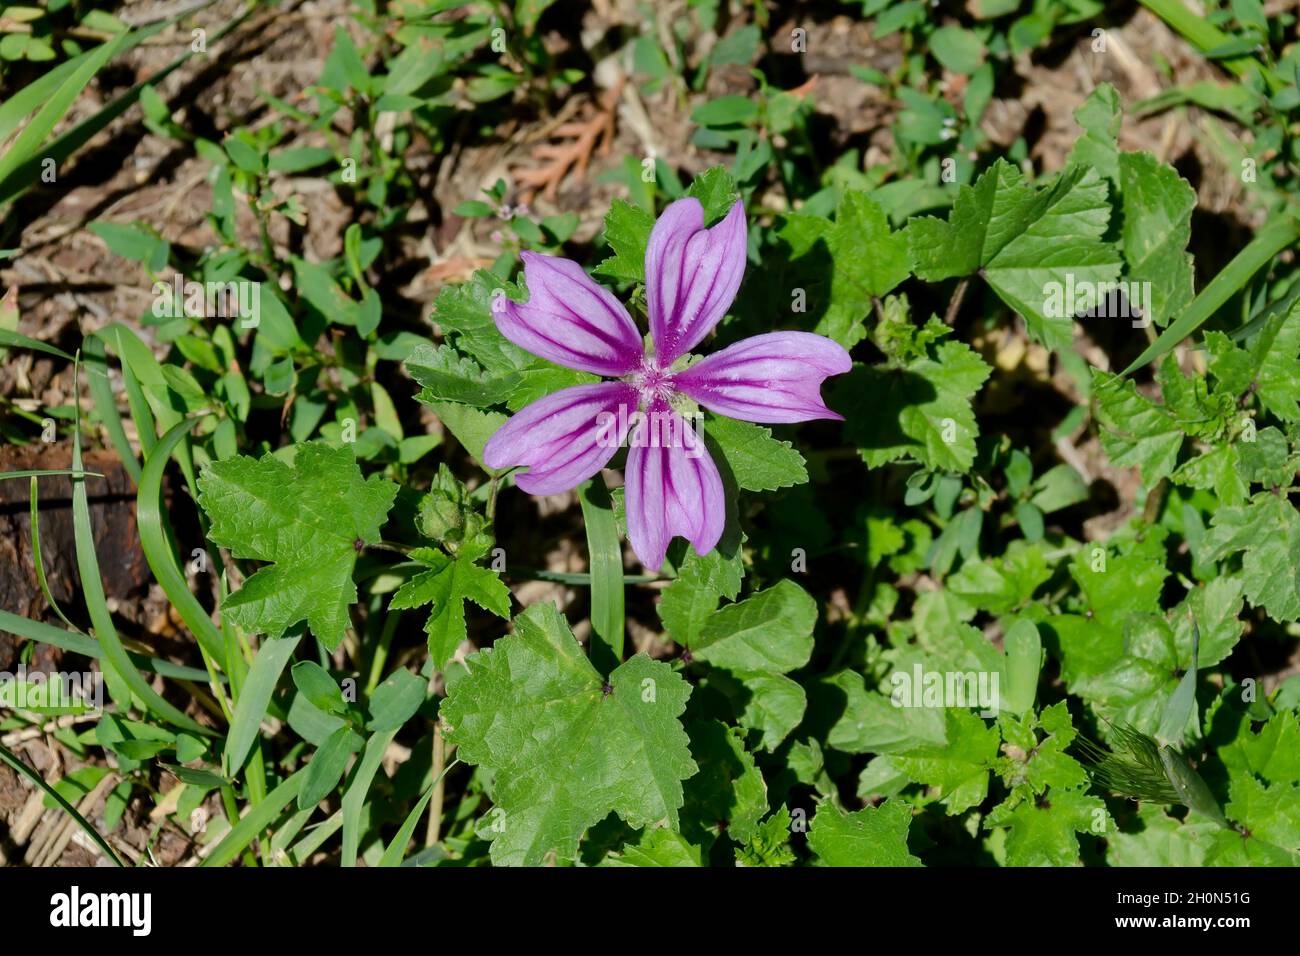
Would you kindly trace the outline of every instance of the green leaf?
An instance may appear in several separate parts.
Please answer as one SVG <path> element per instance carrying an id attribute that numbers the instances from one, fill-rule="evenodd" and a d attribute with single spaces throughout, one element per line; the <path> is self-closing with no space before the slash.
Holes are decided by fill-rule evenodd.
<path id="1" fill-rule="evenodd" d="M 333 733 L 317 751 L 308 764 L 305 779 L 297 797 L 297 805 L 300 810 L 314 806 L 335 789 L 342 777 L 351 755 L 361 748 L 363 739 L 348 727 L 342 727 Z"/>
<path id="2" fill-rule="evenodd" d="M 1061 701 L 1046 708 L 1038 715 L 1028 712 L 1018 719 L 1002 716 L 1000 721 L 1005 742 L 1001 751 L 1008 755 L 998 762 L 1007 787 L 1014 790 L 1025 785 L 1033 795 L 1043 794 L 1048 788 L 1072 789 L 1086 785 L 1090 779 L 1082 764 L 1066 751 L 1077 735 L 1065 702 Z M 1045 736 L 1039 737 L 1038 731 L 1043 731 Z"/>
<path id="3" fill-rule="evenodd" d="M 457 402 L 483 408 L 504 402 L 521 381 L 520 373 L 516 370 L 494 373 L 487 372 L 472 358 L 462 355 L 448 345 L 431 346 L 424 344 L 417 347 L 404 362 L 407 372 L 423 387 L 417 399 L 427 404 L 442 401 Z"/>
<path id="4" fill-rule="evenodd" d="M 605 685 L 554 606 L 538 603 L 516 618 L 516 633 L 499 639 L 493 647 L 466 659 L 467 673 L 454 682 L 441 708 L 449 742 L 458 745 L 460 758 L 493 773 L 493 797 L 500 812 L 490 854 L 498 865 L 539 865 L 552 854 L 571 859 L 585 830 L 614 812 L 635 829 L 664 822 L 676 829 L 683 798 L 682 781 L 697 772 L 680 719 L 691 687 L 667 665 L 640 654 L 616 667 Z"/>
<path id="5" fill-rule="evenodd" d="M 1233 296 L 1249 283 L 1255 274 L 1300 238 L 1300 220 L 1288 213 L 1274 216 L 1231 261 L 1201 291 L 1192 302 L 1121 374 L 1125 375 L 1165 354 L 1203 325 Z"/>
<path id="6" fill-rule="evenodd" d="M 689 646 L 715 611 L 721 598 L 734 600 L 739 592 L 743 570 L 738 548 L 731 557 L 724 556 L 720 547 L 702 557 L 690 549 L 675 578 L 664 590 L 658 608 L 659 615 L 670 636 L 679 643 Z"/>
<path id="7" fill-rule="evenodd" d="M 892 232 L 885 211 L 863 191 L 848 191 L 841 197 L 833 223 L 823 217 L 797 213 L 789 215 L 776 234 L 789 245 L 795 271 L 793 282 L 804 283 L 809 312 L 818 319 L 812 331 L 832 338 L 848 349 L 866 336 L 865 320 L 873 308 L 873 301 L 889 293 L 910 274 L 912 259 L 904 232 Z"/>
<path id="8" fill-rule="evenodd" d="M 723 166 L 714 166 L 702 172 L 694 178 L 686 191 L 686 195 L 698 199 L 703 207 L 703 219 L 706 226 L 711 226 L 726 215 L 741 198 L 736 184 L 730 173 Z"/>
<path id="9" fill-rule="evenodd" d="M 206 867 L 224 867 L 237 858 L 240 852 L 261 834 L 297 796 L 303 786 L 308 770 L 304 768 L 288 777 L 237 821 L 208 857 L 200 865 Z"/>
<path id="10" fill-rule="evenodd" d="M 345 293 L 326 266 L 294 257 L 292 261 L 296 285 L 303 299 L 331 324 L 359 327 L 362 323 L 362 305 Z"/>
<path id="11" fill-rule="evenodd" d="M 959 571 L 946 579 L 946 587 L 950 592 L 976 608 L 998 614 L 1003 614 L 1023 608 L 1032 598 L 1037 589 L 1051 577 L 1052 571 L 1039 546 L 1022 541 L 1014 541 L 1000 558 L 965 561 Z"/>
<path id="12" fill-rule="evenodd" d="M 1079 848 L 1076 834 L 1093 832 L 1094 822 L 1100 819 L 1105 826 L 1104 832 L 1113 832 L 1114 826 L 1105 810 L 1105 802 L 1079 789 L 1054 789 L 1042 797 L 1017 801 L 1014 797 L 994 808 L 986 821 L 989 828 L 1007 828 L 1006 847 L 1006 864 L 1012 866 L 1073 866 L 1079 862 Z"/>
<path id="13" fill-rule="evenodd" d="M 826 865 L 838 867 L 889 866 L 917 867 L 922 865 L 920 859 L 909 852 L 907 842 L 912 813 L 909 804 L 899 800 L 887 800 L 878 807 L 868 807 L 853 813 L 846 813 L 829 803 L 819 805 L 808 834 L 808 845 Z"/>
<path id="14" fill-rule="evenodd" d="M 1075 142 L 1068 157 L 1068 165 L 1094 168 L 1114 186 L 1118 187 L 1119 173 L 1119 159 L 1118 138 L 1122 123 L 1122 109 L 1118 93 L 1112 84 L 1104 83 L 1098 86 L 1074 112 L 1075 119 L 1084 132 Z"/>
<path id="15" fill-rule="evenodd" d="M 987 797 L 989 773 L 997 756 L 1000 738 L 996 728 L 987 726 L 982 719 L 969 710 L 949 708 L 944 711 L 946 718 L 946 742 L 940 746 L 923 746 L 907 751 L 893 758 L 893 766 L 913 781 L 937 789 L 940 802 L 946 807 L 949 815 L 959 814 L 983 801 Z"/>
<path id="16" fill-rule="evenodd" d="M 738 673 L 768 672 L 785 673 L 803 666 L 810 658 L 813 642 L 812 633 L 817 617 L 817 604 L 809 594 L 792 581 L 783 580 L 771 588 L 756 593 L 743 601 L 726 606 L 712 615 L 690 646 L 695 658 Z"/>
<path id="17" fill-rule="evenodd" d="M 848 753 L 901 753 L 927 747 L 942 748 L 947 738 L 944 711 L 932 708 L 906 708 L 895 706 L 890 697 L 874 689 L 867 689 L 862 674 L 845 670 L 825 679 L 813 692 L 838 714 L 826 742 L 830 747 Z"/>
<path id="18" fill-rule="evenodd" d="M 362 755 L 350 771 L 341 803 L 343 836 L 341 862 L 344 867 L 355 867 L 363 826 L 362 815 L 368 803 L 367 796 L 375 777 L 379 772 L 383 758 L 396 734 L 396 730 L 374 732 L 366 741 Z"/>
<path id="19" fill-rule="evenodd" d="M 224 771 L 233 776 L 243 764 L 258 737 L 261 724 L 283 671 L 301 640 L 301 634 L 283 638 L 269 638 L 261 643 L 251 666 L 244 677 L 227 737 L 223 755 Z"/>
<path id="20" fill-rule="evenodd" d="M 110 59 L 134 44 L 132 34 L 121 34 L 96 48 L 76 57 L 50 72 L 44 80 L 38 79 L 12 98 L 11 110 L 5 112 L 2 128 L 5 140 L 27 112 L 36 111 L 31 119 L 10 143 L 0 161 L 0 196 L 6 198 L 13 193 L 10 177 L 18 178 L 22 166 L 35 156 L 46 142 L 47 136 L 71 108 L 82 91 Z M 133 37 L 141 38 L 146 31 L 137 31 Z"/>
<path id="21" fill-rule="evenodd" d="M 1042 663 L 1042 643 L 1037 629 L 1031 621 L 1022 619 L 1015 622 L 1008 630 L 1004 638 L 1004 650 L 1007 660 L 1007 690 L 1002 702 L 1005 709 L 1016 715 L 1024 714 L 1032 711 L 1037 690 L 1039 674 Z"/>
<path id="22" fill-rule="evenodd" d="M 591 607 L 589 619 L 592 627 L 589 651 L 592 662 L 601 673 L 608 673 L 623 659 L 626 616 L 624 606 L 625 591 L 622 548 L 614 505 L 603 477 L 598 473 L 579 487 L 579 497 L 587 541 Z"/>
<path id="23" fill-rule="evenodd" d="M 499 295 L 518 301 L 522 298 L 521 288 L 485 270 L 478 270 L 468 282 L 446 287 L 440 292 L 434 304 L 433 318 L 445 336 L 449 336 L 456 347 L 469 355 L 490 373 L 501 374 L 516 371 L 535 362 L 533 356 L 509 342 L 497 329 L 492 314 L 493 305 Z"/>
<path id="24" fill-rule="evenodd" d="M 260 174 L 263 170 L 265 163 L 265 154 L 258 150 L 244 139 L 237 135 L 232 135 L 223 140 L 221 144 L 226 153 L 240 170 L 254 174 Z"/>
<path id="25" fill-rule="evenodd" d="M 233 623 L 251 632 L 279 638 L 295 623 L 306 620 L 313 633 L 329 649 L 339 646 L 350 623 L 348 609 L 358 596 L 351 575 L 360 547 L 380 541 L 380 529 L 396 495 L 397 485 L 377 475 L 363 480 L 351 448 L 332 448 L 318 441 L 294 445 L 292 465 L 269 453 L 258 460 L 244 455 L 209 463 L 199 478 L 199 502 L 212 522 L 209 538 L 239 558 L 250 558 L 274 563 L 254 573 L 225 602 L 221 611 Z"/>
<path id="26" fill-rule="evenodd" d="M 615 199 L 604 217 L 604 238 L 613 254 L 597 265 L 594 272 L 618 280 L 644 282 L 644 264 L 647 245 L 654 223 L 654 218 L 649 212 L 622 199 Z"/>
<path id="27" fill-rule="evenodd" d="M 1239 396 L 1251 392 L 1263 408 L 1287 422 L 1300 420 L 1300 362 L 1300 302 L 1290 309 L 1271 316 L 1251 339 L 1246 349 L 1237 348 L 1223 333 L 1211 332 L 1206 334 L 1205 342 L 1210 355 L 1209 370 L 1232 395 Z"/>
<path id="28" fill-rule="evenodd" d="M 1192 256 L 1185 251 L 1191 236 L 1191 218 L 1196 206 L 1196 192 L 1176 171 L 1147 152 L 1119 154 L 1119 178 L 1122 215 L 1121 246 L 1125 261 L 1125 278 L 1128 282 L 1149 283 L 1150 297 L 1142 302 L 1142 312 L 1158 326 L 1164 326 L 1190 303 L 1194 297 Z"/>
<path id="29" fill-rule="evenodd" d="M 1093 371 L 1093 390 L 1097 403 L 1098 418 L 1103 428 L 1101 435 L 1102 444 L 1114 467 L 1138 467 L 1145 487 L 1150 488 L 1161 478 L 1173 473 L 1185 434 L 1169 410 L 1141 395 L 1132 381 L 1112 376 L 1098 370 Z"/>
<path id="30" fill-rule="evenodd" d="M 638 843 L 624 847 L 620 853 L 607 856 L 601 861 L 600 866 L 622 867 L 626 866 L 645 867 L 700 867 L 704 865 L 700 848 L 690 843 L 682 834 L 663 828 L 657 828 L 644 831 Z"/>
<path id="31" fill-rule="evenodd" d="M 919 277 L 931 282 L 980 272 L 1005 303 L 1023 316 L 1032 336 L 1052 349 L 1069 348 L 1073 338 L 1073 316 L 1053 314 L 1049 289 L 1084 283 L 1114 282 L 1120 274 L 1121 260 L 1117 251 L 1102 239 L 1111 218 L 1106 183 L 1095 169 L 1069 168 L 1050 186 L 1039 191 L 1024 181 L 1019 170 L 1001 158 L 972 185 L 961 187 L 948 220 L 926 217 L 911 220 L 905 231 Z"/>
<path id="32" fill-rule="evenodd" d="M 123 224 L 100 221 L 89 223 L 89 230 L 101 238 L 115 254 L 127 259 L 144 263 L 151 272 L 160 272 L 167 266 L 171 245 L 159 236 L 151 227 L 138 223 Z"/>
<path id="33" fill-rule="evenodd" d="M 759 821 L 768 811 L 767 790 L 762 776 L 743 744 L 744 732 L 740 728 L 730 727 L 717 720 L 696 721 L 688 727 L 692 757 L 700 770 L 685 783 L 685 801 L 682 811 L 683 834 L 693 843 L 709 845 L 722 834 L 743 844 L 756 834 Z"/>
<path id="34" fill-rule="evenodd" d="M 486 442 L 506 421 L 508 416 L 500 412 L 479 410 L 470 406 L 454 402 L 435 401 L 428 404 L 437 417 L 475 460 L 481 463 Z"/>
<path id="35" fill-rule="evenodd" d="M 1191 666 L 1194 641 L 1193 617 L 1201 630 L 1200 664 L 1206 668 L 1226 658 L 1241 636 L 1242 579 L 1231 576 L 1222 576 L 1195 590 L 1169 614 L 1173 624 L 1167 623 L 1162 612 L 1095 613 L 1077 635 L 1052 623 L 1058 634 L 1064 659 L 1063 674 L 1072 691 L 1086 698 L 1098 715 L 1111 721 L 1127 723 L 1143 733 L 1154 735 L 1184 672 Z M 1122 595 L 1157 583 L 1167 573 L 1158 562 L 1150 562 L 1157 573 L 1143 578 L 1143 570 L 1116 558 L 1108 570 L 1096 576 L 1108 579 L 1104 593 Z"/>
<path id="36" fill-rule="evenodd" d="M 1270 783 L 1300 782 L 1300 715 L 1293 711 L 1282 711 L 1275 714 L 1255 732 L 1246 724 L 1235 740 L 1219 749 L 1218 754 L 1231 774 L 1255 775 Z"/>
<path id="37" fill-rule="evenodd" d="M 1221 828 L 1215 823 L 1191 818 L 1185 823 L 1167 815 L 1161 807 L 1147 803 L 1139 807 L 1137 817 L 1140 828 L 1134 832 L 1112 831 L 1106 834 L 1107 849 L 1106 860 L 1110 866 L 1175 867 L 1197 867 L 1205 865 L 1208 852 L 1216 834 Z"/>
<path id="38" fill-rule="evenodd" d="M 869 467 L 877 467 L 903 459 L 911 459 L 933 470 L 967 472 L 974 461 L 978 428 L 971 401 L 992 370 L 967 344 L 950 340 L 934 347 L 931 354 L 908 361 L 902 368 L 886 368 L 858 365 L 838 382 L 834 392 L 836 404 L 846 415 L 845 433 Z"/>
<path id="39" fill-rule="evenodd" d="M 771 491 L 805 483 L 808 479 L 804 458 L 790 443 L 773 437 L 770 429 L 759 425 L 718 416 L 711 416 L 705 427 L 705 434 L 716 442 L 739 487 L 751 491 Z"/>
<path id="40" fill-rule="evenodd" d="M 1049 469 L 1034 481 L 1030 502 L 1046 515 L 1087 500 L 1089 496 L 1088 487 L 1077 470 L 1069 464 L 1062 463 Z"/>
<path id="41" fill-rule="evenodd" d="M 1242 552 L 1242 573 L 1245 593 L 1252 606 L 1263 608 L 1271 619 L 1281 622 L 1300 620 L 1300 516 L 1284 495 L 1264 491 L 1253 496 L 1247 504 L 1218 509 L 1212 517 L 1205 541 L 1208 560 L 1218 560 L 1237 552 Z"/>
<path id="42" fill-rule="evenodd" d="M 1236 776 L 1231 779 L 1229 786 L 1230 801 L 1225 809 L 1228 816 L 1246 828 L 1250 840 L 1272 845 L 1290 857 L 1290 865 L 1295 866 L 1300 859 L 1300 783 L 1293 782 L 1265 784 L 1252 776 Z M 1240 835 L 1230 830 L 1225 830 L 1230 839 L 1240 841 Z"/>
<path id="43" fill-rule="evenodd" d="M 398 729 L 413 717 L 425 700 L 428 690 L 428 681 L 404 668 L 399 668 L 372 691 L 369 703 L 370 719 L 365 728 L 373 733 Z"/>
<path id="44" fill-rule="evenodd" d="M 423 548 L 412 551 L 409 558 L 430 569 L 416 574 L 397 591 L 390 604 L 390 610 L 409 609 L 428 604 L 434 605 L 425 626 L 434 667 L 443 669 L 466 637 L 464 602 L 469 600 L 500 617 L 508 619 L 510 612 L 510 592 L 498 574 L 475 563 L 478 556 L 471 552 L 452 557 L 436 549 Z"/>
<path id="45" fill-rule="evenodd" d="M 724 127 L 743 124 L 757 119 L 760 107 L 756 101 L 747 96 L 733 95 L 726 95 L 707 102 L 695 108 L 691 114 L 691 121 L 702 126 L 715 127 Z"/>
<path id="46" fill-rule="evenodd" d="M 291 675 L 295 685 L 303 696 L 314 706 L 325 713 L 338 715 L 344 713 L 347 707 L 340 687 L 324 668 L 312 661 L 302 661 L 292 666 Z"/>
<path id="47" fill-rule="evenodd" d="M 802 721 L 807 705 L 807 695 L 802 685 L 785 675 L 772 673 L 751 673 L 732 675 L 719 671 L 710 676 L 710 685 L 718 686 L 733 676 L 740 689 L 739 693 L 729 693 L 740 727 L 759 733 L 757 748 L 774 752 Z"/>
<path id="48" fill-rule="evenodd" d="M 930 51 L 944 68 L 953 72 L 965 75 L 973 74 L 983 63 L 986 51 L 984 44 L 974 32 L 958 26 L 944 26 L 934 31 L 930 37 Z"/>
<path id="49" fill-rule="evenodd" d="M 795 862 L 795 855 L 789 845 L 792 819 L 787 808 L 782 806 L 759 825 L 755 833 L 737 853 L 736 866 L 769 867 L 787 866 Z"/>

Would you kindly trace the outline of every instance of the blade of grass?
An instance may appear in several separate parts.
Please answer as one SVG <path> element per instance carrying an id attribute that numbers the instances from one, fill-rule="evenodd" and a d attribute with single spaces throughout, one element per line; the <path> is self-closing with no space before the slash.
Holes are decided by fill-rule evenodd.
<path id="1" fill-rule="evenodd" d="M 610 495 L 602 477 L 599 473 L 578 489 L 587 536 L 591 582 L 591 619 L 594 637 L 590 646 L 590 657 L 594 666 L 606 676 L 622 661 L 624 640 L 624 587 L 622 553 Z"/>
<path id="2" fill-rule="evenodd" d="M 232 778 L 243 764 L 255 742 L 263 718 L 279 679 L 302 637 L 301 631 L 298 635 L 264 640 L 240 689 L 223 756 L 223 771 Z"/>
<path id="3" fill-rule="evenodd" d="M 139 392 L 144 401 L 138 406 L 128 385 L 128 396 L 145 456 L 150 455 L 157 439 L 155 427 L 161 427 L 165 432 L 183 419 L 183 414 L 159 398 L 168 394 L 168 387 L 160 364 L 148 347 L 131 329 L 120 323 L 112 323 L 96 332 L 115 350 L 125 370 L 128 366 L 139 386 Z M 178 461 L 192 497 L 198 498 L 192 457 L 187 444 L 180 447 Z"/>
<path id="4" fill-rule="evenodd" d="M 70 362 L 74 360 L 73 356 L 62 350 L 41 341 L 7 329 L 0 328 L 0 346 L 27 348 L 62 358 Z"/>
<path id="5" fill-rule="evenodd" d="M 126 361 L 119 346 L 120 335 L 114 331 L 111 335 L 111 340 L 105 340 L 105 345 L 111 345 L 120 362 L 120 369 L 131 415 L 136 427 L 137 437 L 143 457 L 148 457 L 156 441 L 156 424 L 146 398 L 130 362 Z"/>
<path id="6" fill-rule="evenodd" d="M 10 633 L 69 652 L 103 661 L 106 656 L 103 646 L 91 637 L 17 615 L 11 612 L 0 609 L 0 631 Z M 177 679 L 206 682 L 209 676 L 204 670 L 177 664 L 158 658 L 128 652 L 128 657 L 134 666 L 163 676 Z"/>
<path id="7" fill-rule="evenodd" d="M 341 828 L 343 820 L 342 810 L 336 812 L 324 821 L 310 829 L 307 835 L 293 845 L 288 852 L 292 862 L 299 866 L 303 865 L 322 844 Z"/>
<path id="8" fill-rule="evenodd" d="M 1180 0 L 1138 0 L 1141 4 L 1166 22 L 1171 28 L 1203 53 L 1224 46 L 1235 38 L 1220 30 L 1203 17 L 1195 13 Z M 1222 66 L 1238 77 L 1254 75 L 1263 79 L 1271 91 L 1275 92 L 1287 85 L 1276 74 L 1251 55 L 1221 59 Z"/>
<path id="9" fill-rule="evenodd" d="M 459 757 L 452 760 L 429 786 L 417 804 L 410 812 L 386 849 L 379 863 L 379 867 L 397 867 L 402 863 L 406 848 L 421 817 L 439 783 L 453 767 L 460 763 Z"/>
<path id="10" fill-rule="evenodd" d="M 298 811 L 289 816 L 285 822 L 274 831 L 268 844 L 267 851 L 264 856 L 271 861 L 270 865 L 278 866 L 289 859 L 288 852 L 290 846 L 317 809 L 315 804 L 306 809 Z"/>
<path id="11" fill-rule="evenodd" d="M 103 478 L 103 474 L 86 471 L 77 471 L 70 469 L 40 469 L 36 470 L 23 470 L 8 472 L 0 472 L 0 480 L 23 478 L 35 479 L 40 477 L 65 475 L 72 476 L 81 476 Z"/>
<path id="12" fill-rule="evenodd" d="M 507 577 L 515 581 L 534 580 L 553 582 L 583 587 L 590 586 L 592 576 L 587 572 L 558 572 L 519 565 L 510 565 L 506 573 Z M 672 581 L 671 577 L 661 574 L 625 574 L 623 580 L 625 584 L 643 584 L 661 581 L 665 582 Z M 413 563 L 418 568 L 423 566 Z"/>
<path id="13" fill-rule="evenodd" d="M 33 474 L 30 478 L 29 493 L 32 551 L 32 559 L 41 592 L 47 603 L 73 632 L 79 630 L 69 619 L 51 593 L 44 570 L 40 542 L 38 492 L 38 478 Z"/>
<path id="14" fill-rule="evenodd" d="M 46 782 L 37 771 L 30 767 L 9 749 L 0 744 L 0 759 L 17 772 L 30 780 L 57 803 L 117 867 L 124 867 L 124 864 L 107 842 L 89 822 L 53 787 Z"/>
<path id="15" fill-rule="evenodd" d="M 361 834 L 361 818 L 369 790 L 387 748 L 398 731 L 394 730 L 373 733 L 368 740 L 362 758 L 356 763 L 342 799 L 343 827 L 342 867 L 356 867 Z"/>
<path id="16" fill-rule="evenodd" d="M 231 830 L 202 863 L 202 867 L 223 867 L 233 860 L 294 801 L 305 779 L 305 767 L 286 779 L 233 825 Z"/>
<path id="17" fill-rule="evenodd" d="M 224 641 L 231 691 L 231 700 L 237 702 L 242 695 L 249 671 L 250 661 L 254 656 L 241 632 L 223 616 L 219 622 Z M 250 797 L 258 802 L 266 796 L 266 776 L 261 746 L 255 746 L 247 765 L 245 780 Z M 229 591 L 224 570 L 219 579 L 219 606 L 224 604 Z"/>
<path id="18" fill-rule="evenodd" d="M 137 520 L 142 549 L 153 574 L 182 619 L 206 652 L 227 671 L 225 642 L 223 636 L 193 593 L 184 575 L 177 564 L 167 531 L 168 523 L 161 507 L 162 500 L 161 485 L 166 464 L 174 448 L 198 421 L 188 418 L 172 427 L 159 441 L 147 459 L 138 485 L 137 504 Z"/>
<path id="19" fill-rule="evenodd" d="M 1300 221 L 1286 213 L 1267 224 L 1196 297 L 1183 313 L 1156 338 L 1120 375 L 1127 376 L 1137 369 L 1161 357 L 1211 318 L 1221 306 L 1274 258 L 1300 238 Z"/>
<path id="20" fill-rule="evenodd" d="M 81 66 L 95 51 L 91 50 L 65 61 L 18 91 L 0 106 L 0 143 L 7 141 L 24 119 L 37 110 L 69 76 Z"/>
<path id="21" fill-rule="evenodd" d="M 15 164 L 14 172 L 0 177 L 0 207 L 39 180 L 40 161 L 49 158 L 60 164 L 137 101 L 144 86 L 159 83 L 194 55 L 195 50 L 187 49 L 161 70 L 151 73 L 148 79 L 136 84 L 92 115 L 43 145 L 38 140 L 35 147 L 39 154 L 29 156 Z M 114 56 L 126 51 L 164 30 L 172 24 L 211 4 L 206 2 L 202 7 L 189 9 L 171 18 L 121 35 L 110 43 L 120 44 Z M 242 13 L 216 32 L 209 34 L 208 43 L 215 43 L 235 29 L 257 9 L 257 4 L 249 4 Z M 60 120 L 69 107 L 64 107 L 54 121 Z M 76 76 L 69 78 L 65 83 L 72 83 Z M 96 55 L 102 47 L 89 52 Z M 25 128 L 20 139 L 28 133 Z M 49 133 L 47 128 L 40 138 Z"/>
<path id="22" fill-rule="evenodd" d="M 84 477 L 73 477 L 73 515 L 75 552 L 84 600 L 94 628 L 94 634 L 104 651 L 103 660 L 115 671 L 118 678 L 151 710 L 174 725 L 208 737 L 214 731 L 199 724 L 160 696 L 137 670 L 118 637 L 107 605 L 94 546 L 94 539 Z M 74 363 L 74 440 L 72 454 L 74 471 L 83 472 L 80 442 L 79 383 L 79 361 Z M 128 708 L 131 702 L 118 700 L 121 707 Z"/>
<path id="23" fill-rule="evenodd" d="M 126 435 L 108 377 L 107 363 L 103 341 L 95 336 L 87 336 L 83 343 L 83 353 L 86 358 L 87 379 L 93 401 L 100 419 L 108 433 L 109 439 L 122 463 L 138 488 L 140 481 L 140 465 Z"/>
<path id="24" fill-rule="evenodd" d="M 0 195 L 6 194 L 10 186 L 7 181 L 15 171 L 35 156 L 47 136 L 72 106 L 79 94 L 101 68 L 124 47 L 129 34 L 122 34 L 90 52 L 49 95 L 0 160 Z"/>

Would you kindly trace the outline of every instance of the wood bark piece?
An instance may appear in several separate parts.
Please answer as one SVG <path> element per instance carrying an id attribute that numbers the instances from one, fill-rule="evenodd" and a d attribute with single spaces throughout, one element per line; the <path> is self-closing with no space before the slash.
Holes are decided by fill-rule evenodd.
<path id="1" fill-rule="evenodd" d="M 151 575 L 139 543 L 135 511 L 136 488 L 117 456 L 107 451 L 91 451 L 82 456 L 86 470 L 103 474 L 104 478 L 86 478 L 94 542 L 105 592 L 111 600 L 124 598 L 147 586 Z M 25 617 L 41 620 L 49 610 L 40 588 L 33 559 L 28 479 L 0 480 L 0 608 Z M 39 531 L 44 569 L 52 596 L 76 622 L 81 615 L 81 584 L 77 569 L 72 514 L 72 483 L 69 475 L 38 478 Z M 0 471 L 71 468 L 71 446 L 66 443 L 0 447 Z M 22 640 L 0 630 L 0 669 L 10 669 Z M 57 663 L 60 652 L 42 644 L 34 663 L 43 669 Z"/>

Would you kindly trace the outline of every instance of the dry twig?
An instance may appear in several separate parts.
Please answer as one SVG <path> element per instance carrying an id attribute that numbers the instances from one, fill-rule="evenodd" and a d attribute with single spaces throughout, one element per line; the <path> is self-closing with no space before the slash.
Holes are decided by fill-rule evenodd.
<path id="1" fill-rule="evenodd" d="M 513 173 L 515 181 L 523 189 L 522 202 L 531 203 L 538 193 L 550 201 L 555 201 L 559 186 L 571 171 L 580 175 L 584 174 L 593 154 L 607 155 L 612 144 L 615 126 L 616 108 L 625 81 L 621 79 L 600 97 L 594 113 L 589 109 L 587 118 L 564 123 L 552 130 L 551 137 L 568 141 L 543 143 L 531 150 L 531 158 L 545 164 L 534 168 L 518 168 Z"/>

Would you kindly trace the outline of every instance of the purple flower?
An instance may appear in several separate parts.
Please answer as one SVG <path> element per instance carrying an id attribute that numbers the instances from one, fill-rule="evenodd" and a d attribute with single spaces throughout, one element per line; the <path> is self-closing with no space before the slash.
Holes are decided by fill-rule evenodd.
<path id="1" fill-rule="evenodd" d="M 740 202 L 713 228 L 705 229 L 700 201 L 689 197 L 670 204 L 653 227 L 645 256 L 646 294 L 653 351 L 647 353 L 634 322 L 620 302 L 572 261 L 533 253 L 523 253 L 529 301 L 523 305 L 504 299 L 494 313 L 501 334 L 523 349 L 558 364 L 617 380 L 565 388 L 525 407 L 501 427 L 486 444 L 483 461 L 489 468 L 528 466 L 515 480 L 525 492 L 542 495 L 568 491 L 598 472 L 631 435 L 625 478 L 625 501 L 629 537 L 636 555 L 648 569 L 659 569 L 672 536 L 683 535 L 701 556 L 714 549 L 722 533 L 725 513 L 724 489 L 716 466 L 682 413 L 683 397 L 721 415 L 761 423 L 789 423 L 821 418 L 844 420 L 823 404 L 819 388 L 826 377 L 850 371 L 848 352 L 828 338 L 804 332 L 774 332 L 748 338 L 690 365 L 684 360 L 726 314 L 740 285 L 746 261 L 746 221 Z"/>

